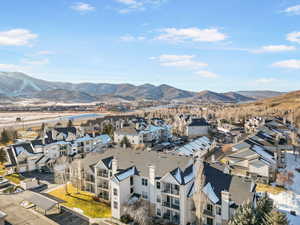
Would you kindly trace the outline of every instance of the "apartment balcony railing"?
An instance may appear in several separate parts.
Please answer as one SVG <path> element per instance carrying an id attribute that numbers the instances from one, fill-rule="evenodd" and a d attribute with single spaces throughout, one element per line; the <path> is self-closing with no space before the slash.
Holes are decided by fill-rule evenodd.
<path id="1" fill-rule="evenodd" d="M 95 181 L 96 180 L 92 177 L 87 177 L 84 179 L 88 182 L 90 182 L 94 183 Z"/>
<path id="2" fill-rule="evenodd" d="M 97 171 L 97 176 L 101 177 L 108 178 L 109 174 L 107 170 L 99 170 L 101 171 Z"/>
<path id="3" fill-rule="evenodd" d="M 208 216 L 214 217 L 214 215 L 213 211 L 205 209 L 204 210 L 204 214 Z"/>
<path id="4" fill-rule="evenodd" d="M 168 189 L 166 188 L 161 191 L 166 194 L 179 195 L 179 190 L 175 189 Z"/>
<path id="5" fill-rule="evenodd" d="M 171 220 L 170 219 L 171 215 L 168 213 L 164 213 L 163 215 L 163 219 Z"/>
<path id="6" fill-rule="evenodd" d="M 108 173 L 97 173 L 97 176 L 101 177 L 108 178 Z"/>
<path id="7" fill-rule="evenodd" d="M 108 184 L 104 183 L 106 184 L 98 184 L 98 187 L 104 189 L 108 189 L 109 185 L 108 187 Z"/>
<path id="8" fill-rule="evenodd" d="M 101 199 L 108 201 L 109 199 L 109 195 L 105 194 L 100 194 L 97 196 Z"/>
<path id="9" fill-rule="evenodd" d="M 180 210 L 180 206 L 175 204 L 170 203 L 172 202 L 163 201 L 162 204 L 163 206 L 169 208 L 173 209 Z"/>
<path id="10" fill-rule="evenodd" d="M 163 215 L 163 219 L 165 219 L 169 221 L 174 224 L 180 224 L 180 217 L 178 216 L 171 216 L 171 214 L 169 213 L 164 213 Z"/>

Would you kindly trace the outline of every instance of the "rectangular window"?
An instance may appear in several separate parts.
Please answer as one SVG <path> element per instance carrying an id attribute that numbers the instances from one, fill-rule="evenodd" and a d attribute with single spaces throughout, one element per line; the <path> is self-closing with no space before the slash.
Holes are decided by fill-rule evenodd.
<path id="1" fill-rule="evenodd" d="M 118 202 L 114 201 L 113 204 L 114 209 L 118 209 Z"/>
<path id="2" fill-rule="evenodd" d="M 118 191 L 115 187 L 113 190 L 114 197 L 115 196 L 119 195 L 118 194 Z"/>
<path id="3" fill-rule="evenodd" d="M 221 210 L 222 212 L 221 207 L 218 207 L 217 205 L 216 209 L 216 213 L 217 215 L 221 215 L 222 214 Z"/>
<path id="4" fill-rule="evenodd" d="M 143 178 L 142 179 L 142 185 L 144 186 L 148 186 L 148 180 Z"/>
<path id="5" fill-rule="evenodd" d="M 159 183 L 161 182 L 156 182 L 156 188 L 159 189 L 160 189 L 161 184 Z"/>
<path id="6" fill-rule="evenodd" d="M 161 197 L 159 196 L 157 196 L 157 203 L 160 203 L 161 201 Z"/>
<path id="7" fill-rule="evenodd" d="M 132 187 L 130 190 L 131 195 L 134 191 L 134 189 Z"/>
<path id="8" fill-rule="evenodd" d="M 213 206 L 211 204 L 207 204 L 207 210 L 211 212 L 213 211 Z"/>
<path id="9" fill-rule="evenodd" d="M 214 223 L 213 219 L 211 218 L 207 218 L 207 225 L 213 225 Z"/>
<path id="10" fill-rule="evenodd" d="M 142 191 L 144 192 L 142 192 L 142 196 L 144 199 L 148 199 L 148 197 L 147 192 Z"/>
<path id="11" fill-rule="evenodd" d="M 158 207 L 157 210 L 157 214 L 156 212 L 157 216 L 161 216 L 161 211 Z"/>
<path id="12" fill-rule="evenodd" d="M 179 204 L 179 198 L 174 198 L 173 200 L 173 204 L 177 206 L 179 206 L 180 202 Z"/>
<path id="13" fill-rule="evenodd" d="M 131 175 L 130 180 L 130 185 L 132 186 L 134 183 L 133 177 Z"/>

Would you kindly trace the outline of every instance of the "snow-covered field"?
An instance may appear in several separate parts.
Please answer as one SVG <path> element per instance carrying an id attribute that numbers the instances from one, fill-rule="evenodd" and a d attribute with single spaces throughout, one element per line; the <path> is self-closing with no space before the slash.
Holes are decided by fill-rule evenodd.
<path id="1" fill-rule="evenodd" d="M 70 113 L 58 112 L 18 112 L 14 113 L 0 113 L 0 128 L 18 127 L 27 126 L 35 126 L 44 123 L 55 123 L 60 121 L 77 120 L 83 120 L 96 118 L 105 116 L 103 115 L 105 114 L 97 114 L 81 112 Z M 16 122 L 17 118 L 19 118 L 22 120 L 20 122 Z"/>
<path id="2" fill-rule="evenodd" d="M 269 197 L 274 200 L 274 204 L 282 211 L 286 213 L 287 213 L 290 223 L 290 225 L 300 225 L 300 173 L 295 170 L 296 168 L 300 168 L 300 154 L 299 156 L 298 154 L 296 158 L 292 153 L 293 152 L 287 152 L 286 155 L 286 170 L 289 171 L 293 172 L 294 174 L 293 184 L 287 187 L 288 190 L 280 193 L 276 195 L 274 194 L 270 194 L 269 192 Z M 295 211 L 297 215 L 297 216 L 290 215 L 290 211 Z"/>
<path id="3" fill-rule="evenodd" d="M 58 113 L 52 112 L 54 113 L 33 112 L 18 112 L 14 113 L 0 113 L 0 124 L 3 124 L 16 122 L 17 117 L 22 119 L 22 121 L 29 121 L 43 119 L 48 119 L 63 116 L 75 115 L 71 113 Z"/>

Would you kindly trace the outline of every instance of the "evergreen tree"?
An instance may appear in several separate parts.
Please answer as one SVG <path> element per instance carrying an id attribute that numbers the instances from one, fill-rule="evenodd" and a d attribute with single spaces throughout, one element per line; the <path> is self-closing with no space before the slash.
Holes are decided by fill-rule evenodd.
<path id="1" fill-rule="evenodd" d="M 289 222 L 286 215 L 285 214 L 278 211 L 278 210 L 274 210 L 272 211 L 265 216 L 264 223 L 266 225 L 288 225 L 289 223 Z"/>
<path id="2" fill-rule="evenodd" d="M 125 144 L 126 148 L 132 147 L 131 146 L 131 144 L 126 136 L 125 135 L 120 143 L 121 146 L 124 146 Z"/>
<path id="3" fill-rule="evenodd" d="M 270 214 L 273 208 L 273 205 L 272 200 L 267 196 L 265 196 L 258 200 L 256 209 L 256 215 L 258 222 L 258 224 L 263 224 L 263 219 L 264 221 L 265 215 Z"/>
<path id="4" fill-rule="evenodd" d="M 72 120 L 69 120 L 67 126 L 68 127 L 72 127 L 73 125 L 73 124 Z"/>
<path id="5" fill-rule="evenodd" d="M 111 137 L 113 137 L 114 129 L 112 125 L 111 124 L 107 124 L 105 125 L 104 126 L 102 132 L 102 134 L 106 134 L 110 136 Z"/>
<path id="6" fill-rule="evenodd" d="M 0 152 L 0 164 L 1 164 L 5 163 L 7 159 L 6 158 L 6 152 L 3 147 L 2 149 L 1 147 Z"/>
<path id="7" fill-rule="evenodd" d="M 229 224 L 230 225 L 258 225 L 255 210 L 251 203 L 245 203 L 237 209 L 234 216 L 230 219 Z"/>
<path id="8" fill-rule="evenodd" d="M 9 133 L 10 140 L 14 141 L 15 142 L 18 138 L 19 137 L 18 132 L 17 130 L 10 130 Z"/>
<path id="9" fill-rule="evenodd" d="M 10 141 L 10 138 L 8 133 L 7 130 L 3 129 L 3 131 L 1 133 L 1 143 L 6 144 Z"/>

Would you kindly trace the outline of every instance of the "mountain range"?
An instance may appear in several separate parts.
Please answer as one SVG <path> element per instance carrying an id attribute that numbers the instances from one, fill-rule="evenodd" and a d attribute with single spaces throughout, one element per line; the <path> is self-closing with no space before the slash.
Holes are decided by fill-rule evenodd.
<path id="1" fill-rule="evenodd" d="M 220 93 L 210 91 L 194 92 L 183 90 L 164 84 L 157 86 L 150 84 L 139 85 L 125 84 L 91 83 L 53 82 L 34 78 L 23 73 L 15 72 L 0 72 L 0 100 L 7 99 L 5 100 L 32 99 L 38 99 L 59 102 L 82 102 L 86 103 L 91 102 L 117 100 L 122 101 L 145 100 L 159 100 L 163 101 L 180 100 L 195 100 L 205 102 L 228 102 L 233 103 L 253 101 L 270 97 L 278 96 L 284 93 L 281 92 L 271 91 L 243 91 Z"/>

